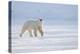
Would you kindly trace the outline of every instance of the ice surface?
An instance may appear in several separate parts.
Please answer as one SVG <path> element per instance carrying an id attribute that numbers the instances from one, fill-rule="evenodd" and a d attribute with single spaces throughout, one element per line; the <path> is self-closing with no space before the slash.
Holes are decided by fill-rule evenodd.
<path id="1" fill-rule="evenodd" d="M 44 35 L 42 38 L 38 32 L 38 36 L 36 38 L 35 36 L 31 37 L 29 36 L 28 32 L 25 32 L 22 37 L 18 36 L 20 35 L 19 30 L 20 32 L 20 26 L 17 30 L 15 29 L 11 30 L 13 31 L 12 36 L 12 51 L 13 53 L 24 52 L 28 52 L 41 51 L 55 50 L 59 50 L 70 49 L 75 49 L 79 46 L 77 46 L 78 39 L 76 38 L 78 38 L 77 34 L 77 30 L 75 29 L 71 29 L 63 28 L 62 30 L 58 28 L 52 29 L 51 27 L 52 30 L 45 29 L 44 34 Z"/>

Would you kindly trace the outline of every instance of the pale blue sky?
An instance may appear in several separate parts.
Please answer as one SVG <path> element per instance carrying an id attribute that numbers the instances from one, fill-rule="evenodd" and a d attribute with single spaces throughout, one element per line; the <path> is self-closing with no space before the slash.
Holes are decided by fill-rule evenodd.
<path id="1" fill-rule="evenodd" d="M 77 25 L 78 18 L 77 14 L 78 16 L 78 6 L 76 5 L 72 5 L 58 4 L 54 4 L 40 3 L 25 2 L 14 1 L 13 3 L 12 1 L 12 24 L 14 25 L 18 24 L 22 24 L 26 21 L 31 18 L 36 19 L 39 17 L 42 17 L 44 22 L 45 22 L 46 25 Z"/>

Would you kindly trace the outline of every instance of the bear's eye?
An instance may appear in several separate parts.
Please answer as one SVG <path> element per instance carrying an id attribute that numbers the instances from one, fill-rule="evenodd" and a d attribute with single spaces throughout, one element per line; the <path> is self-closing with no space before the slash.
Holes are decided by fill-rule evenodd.
<path id="1" fill-rule="evenodd" d="M 42 19 L 39 20 L 42 21 Z"/>

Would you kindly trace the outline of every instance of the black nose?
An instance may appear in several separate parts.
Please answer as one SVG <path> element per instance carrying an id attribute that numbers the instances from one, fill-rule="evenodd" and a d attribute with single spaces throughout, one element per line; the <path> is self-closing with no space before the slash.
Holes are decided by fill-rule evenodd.
<path id="1" fill-rule="evenodd" d="M 39 20 L 42 21 L 42 19 Z"/>

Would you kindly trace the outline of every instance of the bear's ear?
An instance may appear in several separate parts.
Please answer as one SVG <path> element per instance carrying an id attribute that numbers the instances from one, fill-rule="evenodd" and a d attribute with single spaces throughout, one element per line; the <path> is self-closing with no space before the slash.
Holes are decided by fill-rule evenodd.
<path id="1" fill-rule="evenodd" d="M 42 21 L 42 19 L 39 20 Z"/>

